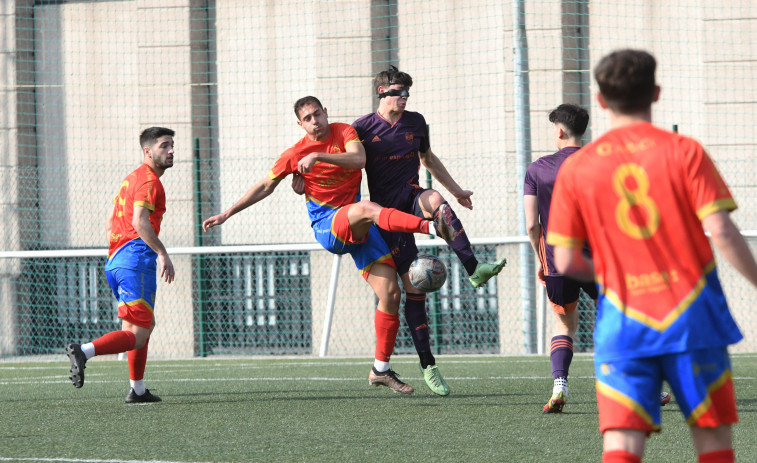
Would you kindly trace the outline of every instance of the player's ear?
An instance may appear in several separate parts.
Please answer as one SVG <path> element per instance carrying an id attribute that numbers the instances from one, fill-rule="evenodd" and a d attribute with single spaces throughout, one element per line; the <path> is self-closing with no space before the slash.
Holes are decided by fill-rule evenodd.
<path id="1" fill-rule="evenodd" d="M 655 102 L 657 102 L 659 98 L 661 90 L 661 87 L 658 85 L 656 85 L 655 88 L 654 96 L 652 101 Z"/>
<path id="2" fill-rule="evenodd" d="M 150 156 L 151 158 L 150 148 L 148 147 L 143 147 L 143 156 Z"/>
<path id="3" fill-rule="evenodd" d="M 607 109 L 608 107 L 601 93 L 599 92 L 597 92 L 596 96 L 599 104 L 602 109 Z"/>

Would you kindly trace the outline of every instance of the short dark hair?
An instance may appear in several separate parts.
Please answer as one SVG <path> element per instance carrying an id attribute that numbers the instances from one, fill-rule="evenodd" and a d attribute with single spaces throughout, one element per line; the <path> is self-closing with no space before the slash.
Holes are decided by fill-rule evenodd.
<path id="1" fill-rule="evenodd" d="M 378 88 L 383 87 L 387 88 L 393 84 L 402 84 L 407 90 L 414 84 L 411 76 L 404 72 L 400 71 L 393 65 L 386 70 L 379 72 L 375 77 L 373 82 L 374 90 L 378 95 Z"/>
<path id="2" fill-rule="evenodd" d="M 294 105 L 294 111 L 299 121 L 300 119 L 299 111 L 305 106 L 311 104 L 315 104 L 323 110 L 323 106 L 321 102 L 317 98 L 313 96 L 306 96 L 297 100 Z"/>
<path id="3" fill-rule="evenodd" d="M 162 127 L 151 127 L 142 131 L 139 139 L 141 148 L 150 147 L 156 143 L 159 138 L 165 136 L 175 136 L 175 131 L 171 129 Z"/>
<path id="4" fill-rule="evenodd" d="M 609 108 L 621 114 L 633 113 L 648 108 L 653 102 L 656 89 L 655 75 L 656 67 L 656 59 L 649 53 L 643 50 L 623 49 L 612 52 L 601 59 L 594 69 L 594 74 L 601 94 Z"/>
<path id="5" fill-rule="evenodd" d="M 585 109 L 579 106 L 571 104 L 562 104 L 550 112 L 549 117 L 549 121 L 555 124 L 562 124 L 570 136 L 581 136 L 585 133 L 589 120 L 589 114 Z"/>

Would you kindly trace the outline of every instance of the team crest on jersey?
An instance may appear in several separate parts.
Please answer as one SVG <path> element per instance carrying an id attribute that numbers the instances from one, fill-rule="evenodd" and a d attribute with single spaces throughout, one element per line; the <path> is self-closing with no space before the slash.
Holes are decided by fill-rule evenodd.
<path id="1" fill-rule="evenodd" d="M 412 133 L 406 133 L 405 135 L 405 139 L 408 144 L 412 144 L 414 140 L 414 134 Z"/>
<path id="2" fill-rule="evenodd" d="M 341 151 L 338 145 L 336 145 L 336 144 L 332 146 L 332 153 L 340 153 Z"/>

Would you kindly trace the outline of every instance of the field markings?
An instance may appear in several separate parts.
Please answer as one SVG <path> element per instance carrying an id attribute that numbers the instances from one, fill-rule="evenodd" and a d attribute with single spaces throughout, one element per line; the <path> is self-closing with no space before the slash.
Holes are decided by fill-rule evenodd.
<path id="1" fill-rule="evenodd" d="M 10 458 L 0 456 L 0 461 L 17 461 L 40 462 L 58 462 L 81 463 L 212 463 L 210 462 L 201 462 L 179 461 L 153 460 L 130 460 L 108 459 L 75 459 L 67 458 L 23 457 L 25 458 L 17 457 Z"/>

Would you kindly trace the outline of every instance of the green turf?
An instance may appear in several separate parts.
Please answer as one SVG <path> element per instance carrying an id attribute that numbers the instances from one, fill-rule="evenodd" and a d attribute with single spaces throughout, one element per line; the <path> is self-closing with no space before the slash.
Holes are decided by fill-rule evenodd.
<path id="1" fill-rule="evenodd" d="M 562 415 L 542 415 L 541 410 L 551 391 L 551 372 L 548 357 L 438 357 L 438 363 L 452 390 L 449 397 L 434 396 L 425 386 L 413 357 L 394 358 L 392 367 L 417 390 L 412 397 L 399 397 L 385 389 L 368 386 L 369 359 L 248 359 L 148 362 L 146 385 L 164 400 L 161 404 L 127 405 L 123 401 L 128 389 L 127 362 L 93 360 L 87 366 L 85 387 L 75 390 L 67 379 L 68 363 L 64 356 L 59 363 L 0 363 L 0 461 L 121 461 L 125 460 L 176 462 L 215 461 L 371 461 L 453 462 L 468 461 L 545 462 L 601 461 L 601 438 L 598 432 L 592 360 L 589 356 L 576 356 L 571 369 L 569 400 Z M 733 355 L 741 423 L 734 428 L 737 459 L 757 455 L 757 356 Z M 663 432 L 648 440 L 646 462 L 696 462 L 688 431 L 674 401 L 663 409 Z"/>

